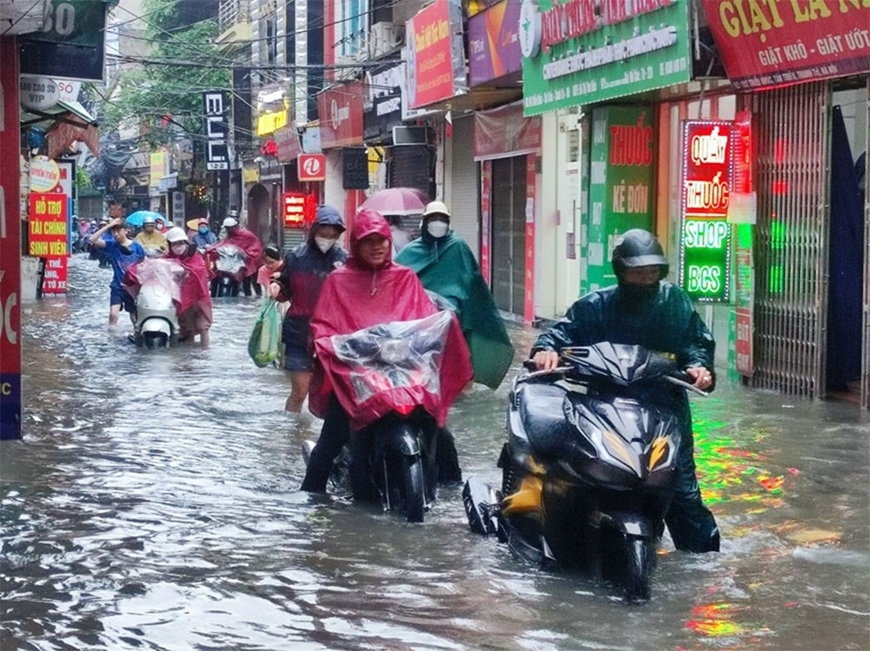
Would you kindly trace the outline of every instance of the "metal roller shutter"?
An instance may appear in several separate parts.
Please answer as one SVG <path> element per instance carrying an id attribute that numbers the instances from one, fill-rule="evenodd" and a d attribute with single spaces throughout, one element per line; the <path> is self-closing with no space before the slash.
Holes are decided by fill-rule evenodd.
<path id="1" fill-rule="evenodd" d="M 451 207 L 452 214 L 451 225 L 455 232 L 468 243 L 475 257 L 479 259 L 480 243 L 479 244 L 480 221 L 479 208 L 480 204 L 479 191 L 480 184 L 478 166 L 473 157 L 474 115 L 454 120 L 452 140 L 453 140 L 452 167 Z"/>

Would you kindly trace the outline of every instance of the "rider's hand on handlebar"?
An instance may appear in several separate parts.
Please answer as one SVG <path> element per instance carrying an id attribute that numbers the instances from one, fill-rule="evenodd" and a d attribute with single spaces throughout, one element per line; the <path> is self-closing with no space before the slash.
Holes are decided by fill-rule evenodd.
<path id="1" fill-rule="evenodd" d="M 713 383 L 713 377 L 711 372 L 705 367 L 691 367 L 686 369 L 686 373 L 692 378 L 694 387 L 703 390 L 709 389 Z"/>
<path id="2" fill-rule="evenodd" d="M 552 370 L 559 366 L 559 360 L 560 362 L 559 354 L 555 351 L 540 350 L 536 353 L 532 359 L 535 365 L 538 370 Z"/>

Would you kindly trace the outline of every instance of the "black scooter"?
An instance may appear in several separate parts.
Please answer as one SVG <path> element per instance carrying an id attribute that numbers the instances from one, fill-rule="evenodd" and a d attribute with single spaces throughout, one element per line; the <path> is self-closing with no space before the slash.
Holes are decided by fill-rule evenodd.
<path id="1" fill-rule="evenodd" d="M 332 384 L 342 383 L 348 386 L 358 406 L 379 402 L 387 407 L 383 416 L 352 434 L 352 440 L 333 467 L 331 478 L 338 489 L 351 488 L 354 500 L 380 503 L 385 511 L 399 512 L 410 522 L 422 522 L 426 511 L 435 499 L 438 477 L 437 450 L 439 429 L 436 420 L 422 405 L 410 403 L 407 396 L 422 396 L 425 392 L 438 394 L 440 368 L 452 316 L 450 312 L 444 311 L 420 320 L 382 324 L 347 335 L 331 337 L 334 347 L 329 354 L 347 370 L 347 374 L 336 374 L 331 377 Z M 314 443 L 307 440 L 302 448 L 307 463 Z"/>
<path id="2" fill-rule="evenodd" d="M 497 462 L 504 474 L 500 491 L 472 477 L 465 483 L 463 499 L 471 529 L 482 534 L 496 534 L 517 556 L 548 569 L 565 568 L 578 569 L 619 586 L 628 602 L 649 600 L 657 545 L 664 528 L 664 517 L 671 498 L 681 434 L 673 405 L 674 386 L 707 395 L 688 383 L 689 378 L 669 359 L 639 347 L 604 342 L 590 346 L 562 349 L 560 368 L 518 376 L 513 382 L 507 417 L 508 439 Z"/>
<path id="3" fill-rule="evenodd" d="M 214 270 L 214 276 L 210 282 L 210 292 L 212 297 L 237 297 L 243 282 L 239 279 L 244 275 L 246 264 L 246 255 L 240 248 L 230 244 L 226 244 L 209 250 Z"/>

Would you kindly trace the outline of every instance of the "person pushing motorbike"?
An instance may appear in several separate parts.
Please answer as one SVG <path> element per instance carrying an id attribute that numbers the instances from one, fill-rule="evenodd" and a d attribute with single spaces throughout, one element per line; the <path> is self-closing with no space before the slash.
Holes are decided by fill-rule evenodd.
<path id="1" fill-rule="evenodd" d="M 576 301 L 564 317 L 538 338 L 531 350 L 531 358 L 539 370 L 551 370 L 559 365 L 559 350 L 565 347 L 591 345 L 603 341 L 642 346 L 648 349 L 674 355 L 679 366 L 684 368 L 697 388 L 708 391 L 715 387 L 715 374 L 713 370 L 715 342 L 684 290 L 664 280 L 668 270 L 668 264 L 660 244 L 653 234 L 641 229 L 631 229 L 619 237 L 614 247 L 611 260 L 619 284 L 589 293 Z M 696 553 L 719 551 L 720 537 L 714 516 L 703 503 L 697 480 L 693 455 L 694 446 L 690 408 L 684 391 L 675 388 L 672 395 L 679 418 L 682 436 L 679 450 L 674 494 L 665 521 L 677 549 Z"/>
<path id="2" fill-rule="evenodd" d="M 377 324 L 426 318 L 438 311 L 413 271 L 392 261 L 391 227 L 381 214 L 364 208 L 355 218 L 350 239 L 351 256 L 345 265 L 327 277 L 311 319 L 312 340 L 316 341 L 336 335 L 348 334 Z M 333 462 L 352 434 L 349 416 L 334 394 L 330 379 L 318 359 L 312 379 L 309 405 L 313 413 L 325 419 L 318 442 L 312 451 L 301 490 L 312 492 L 324 492 Z M 441 394 L 446 406 L 471 379 L 472 373 L 468 351 L 460 334 L 451 348 L 445 350 L 444 371 L 440 378 Z"/>
<path id="3" fill-rule="evenodd" d="M 327 276 L 345 264 L 347 253 L 338 243 L 338 239 L 345 230 L 343 219 L 337 209 L 327 205 L 322 205 L 317 208 L 315 219 L 305 241 L 287 253 L 280 268 L 280 274 L 269 286 L 270 295 L 279 302 L 290 301 L 290 306 L 282 323 L 282 341 L 285 345 L 284 368 L 290 373 L 291 391 L 285 403 L 285 411 L 299 413 L 308 391 L 312 368 L 312 362 L 309 347 L 310 332 L 309 323 Z"/>
<path id="4" fill-rule="evenodd" d="M 252 285 L 259 296 L 261 289 L 256 282 L 257 272 L 263 261 L 263 246 L 256 234 L 240 225 L 238 219 L 238 212 L 232 209 L 229 216 L 224 219 L 222 225 L 226 232 L 226 237 L 209 247 L 208 251 L 227 245 L 233 245 L 245 253 L 245 263 L 244 278 L 242 279 L 243 289 L 246 296 L 250 296 L 252 291 Z"/>

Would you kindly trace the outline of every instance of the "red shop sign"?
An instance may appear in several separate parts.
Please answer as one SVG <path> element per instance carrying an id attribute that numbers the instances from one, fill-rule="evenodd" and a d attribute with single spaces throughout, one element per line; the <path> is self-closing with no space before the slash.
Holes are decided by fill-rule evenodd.
<path id="1" fill-rule="evenodd" d="M 847 1 L 831 2 L 810 2 L 793 0 L 789 2 L 744 2 L 736 0 L 723 0 L 719 2 L 702 2 L 715 40 L 720 49 L 729 79 L 738 89 L 755 89 L 862 73 L 870 69 L 870 5 L 866 2 Z"/>
<path id="2" fill-rule="evenodd" d="M 324 181 L 326 178 L 326 160 L 324 154 L 300 154 L 297 159 L 298 173 L 298 179 L 301 182 L 318 181 Z"/>
<path id="3" fill-rule="evenodd" d="M 321 136 L 321 147 L 326 148 L 334 148 L 355 145 L 363 143 L 363 100 L 364 88 L 362 82 L 358 81 L 330 88 L 319 94 L 317 99 Z"/>

